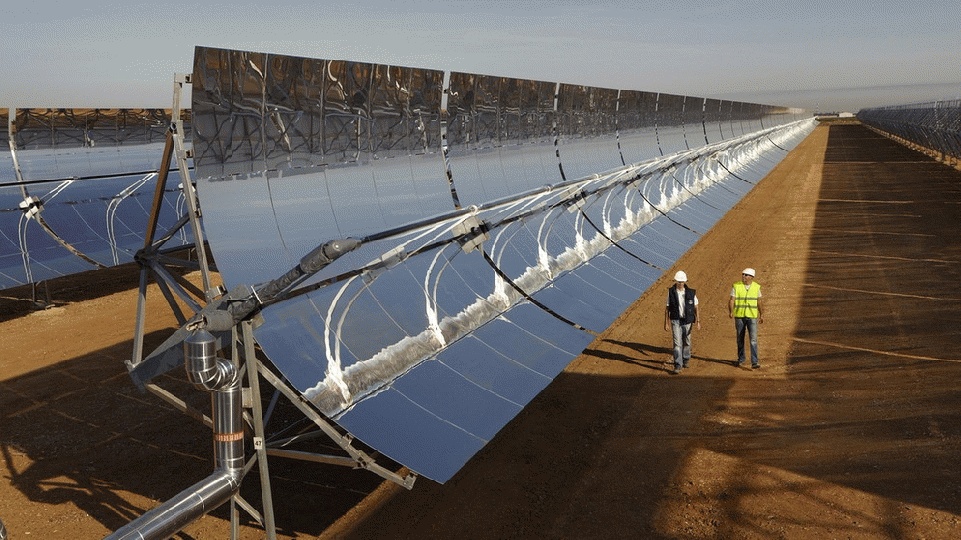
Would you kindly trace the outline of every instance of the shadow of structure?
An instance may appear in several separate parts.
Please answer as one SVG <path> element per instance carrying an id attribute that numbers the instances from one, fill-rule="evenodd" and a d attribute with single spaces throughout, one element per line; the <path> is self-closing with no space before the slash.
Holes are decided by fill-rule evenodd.
<path id="1" fill-rule="evenodd" d="M 635 367 L 624 366 L 624 377 L 565 370 L 450 480 L 442 485 L 425 480 L 409 492 L 391 494 L 368 504 L 381 506 L 350 526 L 328 529 L 320 538 L 380 538 L 389 530 L 389 538 L 663 538 L 656 528 L 655 516 L 664 490 L 683 463 L 689 435 L 697 432 L 700 419 L 730 391 L 730 378 L 672 378 L 661 373 L 641 374 Z M 677 402 L 677 396 L 684 396 L 679 410 L 669 410 L 662 405 Z M 610 482 L 611 477 L 631 480 Z M 610 354 L 606 352 L 598 358 L 607 359 Z"/>
<path id="2" fill-rule="evenodd" d="M 136 263 L 131 263 L 103 269 L 92 270 L 67 276 L 50 279 L 33 285 L 24 285 L 0 290 L 0 322 L 8 321 L 35 311 L 123 291 L 138 287 L 139 278 Z"/>
<path id="3" fill-rule="evenodd" d="M 140 266 L 135 262 L 105 268 L 86 271 L 50 279 L 31 285 L 23 285 L 0 290 L 0 323 L 22 316 L 35 311 L 66 304 L 87 300 L 137 288 L 139 284 Z M 173 259 L 184 259 L 184 266 L 169 265 L 167 269 L 172 275 L 183 276 L 192 270 L 187 266 L 197 259 L 194 248 L 185 248 L 167 254 Z"/>
<path id="4" fill-rule="evenodd" d="M 36 520 L 60 520 L 63 534 L 71 531 L 66 507 L 75 508 L 104 526 L 103 534 L 117 529 L 208 475 L 213 468 L 211 430 L 149 393 L 141 393 L 132 383 L 123 365 L 133 346 L 128 341 L 0 382 L 0 462 L 12 487 L 45 509 L 38 511 Z M 270 464 L 278 532 L 282 538 L 319 534 L 326 525 L 342 515 L 378 485 L 380 478 L 365 471 L 274 459 Z M 166 374 L 159 383 L 209 415 L 209 394 L 192 388 L 184 378 Z M 177 536 L 183 538 L 206 537 L 213 529 L 215 537 L 229 537 L 228 505 L 221 506 L 200 529 L 192 524 Z M 259 487 L 254 473 L 241 489 L 246 500 L 260 502 Z M 262 536 L 263 529 L 242 512 L 241 525 L 253 537 Z M 160 330 L 147 336 L 148 345 L 157 346 L 169 332 Z M 287 414 L 282 403 L 274 409 L 279 416 Z"/>
<path id="5" fill-rule="evenodd" d="M 785 471 L 779 486 L 797 491 L 792 505 L 785 505 L 780 523 L 814 528 L 830 521 L 837 525 L 833 532 L 864 535 L 867 528 L 882 536 L 897 538 L 917 534 L 910 507 L 925 509 L 931 521 L 961 514 L 961 354 L 957 346 L 961 341 L 961 291 L 961 173 L 858 125 L 831 125 L 798 322 L 786 380 L 772 379 L 769 384 L 752 386 L 752 393 L 731 415 L 753 419 L 748 428 L 719 424 L 709 450 L 773 471 Z M 777 482 L 750 477 L 742 470 L 744 480 L 734 490 L 739 496 L 753 489 L 758 497 Z M 837 486 L 851 498 L 825 498 L 824 485 Z M 726 511 L 741 515 L 747 531 L 758 522 L 731 505 Z"/>
<path id="6" fill-rule="evenodd" d="M 746 497 L 764 497 L 773 489 L 796 492 L 777 519 L 813 528 L 827 520 L 826 509 L 842 515 L 837 535 L 866 523 L 890 538 L 912 535 L 904 521 L 904 504 L 961 514 L 961 364 L 958 360 L 961 264 L 961 174 L 856 125 L 831 125 L 798 325 L 786 378 L 758 378 L 749 384 L 751 394 L 727 410 L 719 411 L 739 385 L 729 377 L 666 377 L 657 372 L 670 350 L 641 343 L 610 340 L 632 352 L 623 354 L 597 348 L 584 352 L 623 367 L 621 377 L 564 371 L 445 485 L 423 480 L 400 497 L 364 500 L 385 509 L 340 537 L 361 537 L 389 521 L 397 538 L 478 536 L 487 538 L 664 537 L 656 522 L 664 497 L 679 490 L 674 475 L 687 465 L 693 438 L 711 455 L 734 461 L 731 484 L 715 502 L 752 537 L 778 537 L 743 505 Z M 122 366 L 131 346 L 128 342 L 0 383 L 0 447 L 14 485 L 32 501 L 53 505 L 69 500 L 111 531 L 206 475 L 210 468 L 210 430 L 133 388 Z M 326 466 L 314 476 L 309 465 L 270 461 L 279 533 L 291 536 L 320 534 L 379 486 L 378 476 Z M 873 510 L 824 495 L 825 483 L 872 497 Z M 742 425 L 704 422 L 721 414 L 752 419 Z M 139 495 L 144 504 L 133 504 L 120 491 Z M 638 479 L 612 485 L 610 478 Z M 437 515 L 434 507 L 459 509 Z M 187 384 L 171 378 L 163 386 Z M 223 507 L 212 514 L 223 521 Z"/>

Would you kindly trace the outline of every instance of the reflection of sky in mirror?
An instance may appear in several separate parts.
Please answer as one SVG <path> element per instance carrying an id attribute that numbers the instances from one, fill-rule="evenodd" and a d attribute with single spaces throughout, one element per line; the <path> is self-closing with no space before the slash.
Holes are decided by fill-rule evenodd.
<path id="1" fill-rule="evenodd" d="M 602 331 L 746 192 L 765 162 L 776 163 L 816 125 L 811 116 L 738 102 L 750 114 L 704 115 L 705 98 L 679 96 L 661 109 L 668 123 L 683 129 L 665 134 L 664 144 L 684 144 L 684 152 L 662 156 L 655 112 L 659 102 L 649 99 L 625 100 L 623 142 L 615 120 L 620 109 L 616 91 L 562 84 L 555 105 L 544 106 L 540 84 L 482 76 L 450 94 L 461 96 L 463 112 L 454 114 L 449 165 L 436 145 L 409 145 L 414 155 L 381 150 L 421 139 L 434 141 L 443 126 L 402 121 L 407 117 L 434 118 L 431 107 L 412 107 L 403 77 L 369 77 L 369 83 L 328 77 L 334 70 L 314 62 L 326 74 L 317 86 L 314 70 L 295 58 L 199 47 L 192 91 L 195 175 L 204 212 L 205 234 L 228 290 L 239 284 L 255 286 L 292 268 L 306 251 L 342 235 L 364 239 L 361 247 L 341 257 L 303 283 L 309 287 L 262 310 L 263 321 L 254 332 L 264 352 L 288 382 L 321 412 L 353 435 L 422 475 L 444 482 L 535 396 L 595 336 Z M 463 249 L 461 233 L 480 230 L 484 239 L 481 250 Z M 325 103 L 307 113 L 275 107 L 276 101 Z M 366 64 L 351 64 L 342 74 L 359 80 L 376 71 Z M 557 125 L 554 158 L 546 150 L 543 125 Z M 478 205 L 459 210 L 448 180 L 460 187 L 464 204 Z M 388 90 L 402 90 L 375 108 L 368 96 L 386 95 Z M 623 152 L 649 158 L 637 164 L 624 161 Z M 512 334 L 518 341 L 505 348 L 504 334 Z M 443 211 L 443 218 L 427 219 L 429 211 Z M 779 125 L 751 132 L 766 121 Z M 343 112 L 357 109 L 348 123 Z"/>
<path id="2" fill-rule="evenodd" d="M 381 155 L 380 149 L 400 141 L 440 139 L 440 125 L 404 121 L 408 116 L 430 118 L 439 116 L 437 99 L 415 104 L 404 97 L 417 94 L 401 92 L 351 123 L 340 111 L 352 109 L 355 95 L 393 96 L 397 85 L 423 80 L 423 70 L 408 72 L 413 78 L 378 76 L 361 85 L 359 74 L 375 73 L 369 64 L 334 62 L 212 48 L 197 48 L 193 102 L 195 175 L 204 209 L 206 231 L 226 284 L 261 283 L 282 274 L 315 246 L 337 238 L 362 237 L 456 209 L 456 204 L 468 207 L 571 181 L 619 170 L 629 164 L 624 155 L 653 158 L 722 141 L 725 123 L 730 144 L 749 134 L 742 131 L 792 122 L 808 115 L 744 103 L 675 95 L 668 99 L 626 100 L 622 106 L 616 90 L 559 84 L 556 103 L 544 104 L 542 85 L 529 81 L 455 73 L 450 76 L 451 116 L 447 133 L 450 167 L 436 147 L 415 145 L 415 155 Z M 683 158 L 658 197 L 648 193 L 649 200 L 671 199 L 684 183 L 696 183 L 711 178 Z M 704 233 L 719 216 L 690 210 L 696 232 Z M 286 104 L 324 103 L 304 113 L 274 105 L 278 99 Z M 544 143 L 541 125 L 556 125 L 556 143 Z M 616 118 L 626 118 L 623 140 Z M 244 94 L 232 93 L 240 80 L 244 85 Z M 597 221 L 611 227 L 609 216 L 601 215 Z M 250 111 L 276 111 L 262 118 Z M 562 240 L 560 249 L 573 245 L 573 240 Z M 660 126 L 666 121 L 670 124 L 661 137 Z M 340 78 L 330 75 L 336 69 L 344 72 Z M 244 111 L 241 122 L 232 111 Z M 235 97 L 225 105 L 222 96 Z M 278 168 L 263 174 L 264 166 Z M 703 113 L 709 104 L 714 113 Z"/>
<path id="3" fill-rule="evenodd" d="M 164 143 L 145 143 L 125 146 L 20 150 L 17 154 L 24 185 L 14 183 L 15 175 L 0 176 L 4 183 L 0 188 L 0 289 L 44 280 L 102 267 L 107 267 L 133 261 L 134 255 L 144 245 L 146 226 L 153 202 L 157 175 L 155 171 Z M 159 230 L 167 232 L 183 212 L 179 171 L 173 170 L 170 175 L 158 219 Z M 181 229 L 165 246 L 172 248 L 192 242 L 186 230 Z M 28 202 L 40 210 L 32 220 L 21 210 Z M 11 158 L 4 162 L 14 171 Z"/>
<path id="4" fill-rule="evenodd" d="M 239 3 L 173 2 L 128 5 L 95 1 L 80 3 L 43 0 L 0 6 L 1 95 L 10 107 L 117 106 L 170 107 L 173 74 L 190 72 L 193 46 L 200 45 L 355 60 L 710 97 L 830 110 L 961 97 L 961 12 L 953 0 L 911 2 L 892 0 L 871 3 L 774 1 L 710 2 L 687 0 L 654 3 L 623 0 L 572 0 L 505 2 L 462 0 L 348 1 L 323 5 L 305 2 Z"/>
<path id="5" fill-rule="evenodd" d="M 455 219 L 364 246 L 375 251 L 349 253 L 330 266 L 341 271 L 402 246 L 408 255 L 373 273 L 348 277 L 266 308 L 255 334 L 263 350 L 288 381 L 318 409 L 361 440 L 422 475 L 444 483 L 557 375 L 560 370 L 639 296 L 717 220 L 772 166 L 813 128 L 813 119 L 780 131 L 770 131 L 684 157 L 673 156 L 678 166 L 651 173 L 629 187 L 610 180 L 632 176 L 593 177 L 578 183 L 585 196 L 581 206 L 554 205 L 569 193 L 562 189 L 529 195 L 517 201 L 478 210 L 477 218 L 490 226 L 483 248 L 502 273 L 494 270 L 479 251 L 464 253 L 457 243 L 434 243 L 449 238 Z M 264 262 L 250 256 L 251 246 L 228 245 L 213 223 L 228 224 L 235 233 L 243 220 L 217 206 L 205 208 L 211 246 L 222 265 L 237 275 L 262 275 Z M 229 191 L 252 180 L 201 182 L 202 190 Z M 296 232 L 258 225 L 254 228 L 283 236 L 285 245 L 297 245 Z M 720 175 L 722 159 L 738 174 Z M 541 209 L 519 221 L 510 220 L 530 208 Z M 523 203 L 524 198 L 539 200 L 544 206 Z M 608 238 L 623 240 L 616 249 Z M 639 259 L 656 255 L 653 263 Z M 418 246 L 435 246 L 418 253 Z"/>

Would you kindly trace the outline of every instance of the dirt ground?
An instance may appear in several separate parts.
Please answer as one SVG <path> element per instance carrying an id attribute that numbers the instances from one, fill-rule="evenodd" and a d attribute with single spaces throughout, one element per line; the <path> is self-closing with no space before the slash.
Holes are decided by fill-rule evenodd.
<path id="1" fill-rule="evenodd" d="M 821 125 L 668 272 L 684 269 L 701 302 L 702 330 L 695 332 L 693 365 L 681 375 L 669 375 L 670 334 L 662 329 L 666 278 L 654 285 L 446 485 L 420 478 L 410 492 L 362 470 L 271 460 L 274 497 L 280 538 L 738 538 L 961 539 L 961 299 L 961 172 L 849 122 Z M 125 267 L 50 282 L 56 307 L 33 312 L 28 288 L 0 291 L 0 516 L 11 538 L 100 538 L 206 476 L 211 468 L 209 430 L 132 386 L 122 362 L 130 356 L 136 301 L 137 269 Z M 736 368 L 733 324 L 726 313 L 730 286 L 745 266 L 756 267 L 767 307 L 760 330 L 762 370 Z M 175 322 L 155 288 L 149 296 L 148 349 L 164 338 Z M 227 513 L 223 507 L 186 528 L 179 538 L 229 538 Z M 261 538 L 264 533 L 247 519 L 240 537 Z M 258 494 L 244 492 L 256 505 Z"/>

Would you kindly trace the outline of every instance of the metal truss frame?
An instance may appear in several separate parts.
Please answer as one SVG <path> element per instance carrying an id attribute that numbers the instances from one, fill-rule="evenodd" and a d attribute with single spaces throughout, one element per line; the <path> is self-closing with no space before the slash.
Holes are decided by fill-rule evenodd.
<path id="1" fill-rule="evenodd" d="M 239 511 L 243 510 L 263 527 L 269 539 L 277 538 L 267 456 L 364 469 L 408 489 L 412 488 L 417 476 L 409 472 L 404 474 L 390 470 L 377 462 L 374 456 L 355 446 L 353 437 L 330 422 L 314 408 L 264 361 L 255 340 L 253 330 L 260 322 L 259 314 L 235 324 L 231 331 L 231 345 L 224 348 L 243 377 L 242 390 L 246 438 L 250 438 L 253 451 L 243 469 L 244 477 L 257 466 L 261 489 L 261 511 L 237 494 L 231 497 L 231 539 L 239 538 Z M 204 306 L 224 295 L 223 287 L 212 285 L 215 266 L 208 261 L 201 220 L 201 211 L 188 165 L 192 152 L 185 141 L 181 100 L 185 85 L 190 84 L 190 75 L 175 75 L 171 124 L 165 144 L 143 248 L 134 257 L 141 269 L 132 356 L 127 368 L 133 369 L 143 361 L 147 306 L 148 284 L 152 276 L 182 328 L 195 328 L 204 323 L 197 318 Z M 170 230 L 158 236 L 157 227 L 172 158 L 176 160 L 188 208 Z M 316 428 L 271 441 L 266 431 L 273 407 L 280 396 L 285 397 Z M 211 417 L 171 391 L 149 381 L 144 388 L 186 415 L 211 427 L 213 423 Z M 185 226 L 190 226 L 195 242 L 196 262 L 170 256 L 170 252 L 183 249 L 164 250 L 164 244 Z M 345 455 L 329 455 L 288 448 L 296 443 L 310 440 L 324 436 L 344 451 Z M 201 271 L 202 290 L 170 268 L 190 268 Z M 273 396 L 265 414 L 261 391 L 261 379 L 273 389 Z M 186 315 L 182 305 L 194 312 Z"/>

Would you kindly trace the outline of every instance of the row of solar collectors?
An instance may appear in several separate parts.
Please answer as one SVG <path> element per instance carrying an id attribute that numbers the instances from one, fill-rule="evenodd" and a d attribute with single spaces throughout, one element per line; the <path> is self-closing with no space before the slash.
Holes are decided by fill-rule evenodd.
<path id="1" fill-rule="evenodd" d="M 801 113 L 767 106 L 426 70 L 198 47 L 193 76 L 194 151 L 205 230 L 225 283 L 254 285 L 284 275 L 307 252 L 329 240 L 347 237 L 364 239 L 361 247 L 337 260 L 302 285 L 307 292 L 266 307 L 254 335 L 273 364 L 321 412 L 382 453 L 435 481 L 446 481 L 601 332 L 686 251 L 813 128 L 813 121 L 800 121 Z M 470 252 L 452 237 L 472 227 L 486 231 L 486 240 Z"/>
<path id="2" fill-rule="evenodd" d="M 465 253 L 456 242 L 418 251 L 446 235 L 450 223 L 415 231 L 401 238 L 372 243 L 328 270 L 330 274 L 400 250 L 417 255 L 399 257 L 384 270 L 376 270 L 266 308 L 256 339 L 285 376 L 315 406 L 361 440 L 424 476 L 443 482 L 449 479 L 600 333 L 663 274 L 777 162 L 759 157 L 752 164 L 717 182 L 699 186 L 698 163 L 664 174 L 656 174 L 633 186 L 624 184 L 589 197 L 575 212 L 559 203 L 563 193 L 553 192 L 514 205 L 479 212 L 478 219 L 491 226 L 490 237 L 481 248 L 503 273 L 534 298 L 529 302 L 503 281 L 481 252 Z M 538 204 L 550 209 L 522 220 L 510 219 Z M 778 144 L 790 150 L 803 135 L 803 131 Z M 673 209 L 661 216 L 652 206 Z M 616 248 L 606 238 L 617 239 Z"/>
<path id="3" fill-rule="evenodd" d="M 914 143 L 961 160 L 961 100 L 952 100 L 866 109 L 858 111 L 857 118 L 866 124 Z"/>
<path id="4" fill-rule="evenodd" d="M 170 120 L 170 110 L 155 109 L 2 109 L 0 113 L 2 148 L 0 155 L 0 289 L 38 282 L 79 272 L 131 262 L 137 250 L 144 247 L 145 235 Z M 170 172 L 157 227 L 163 231 L 172 227 L 183 213 L 179 173 L 174 167 Z M 187 231 L 178 234 L 167 243 L 167 248 L 193 243 Z"/>
<path id="5" fill-rule="evenodd" d="M 804 111 L 772 106 L 630 90 L 619 90 L 463 73 L 200 47 L 196 48 L 192 98 L 196 176 L 212 182 L 252 177 L 249 181 L 217 186 L 217 194 L 235 215 L 235 222 L 252 224 L 252 233 L 224 223 L 229 229 L 209 233 L 224 240 L 218 255 L 226 284 L 253 283 L 271 279 L 296 264 L 299 257 L 318 243 L 317 230 L 340 236 L 363 235 L 439 213 L 602 172 L 659 156 L 695 148 L 800 119 Z M 284 201 L 266 218 L 277 223 L 269 235 L 261 207 L 241 204 L 243 200 L 268 201 Z M 290 237 L 294 231 L 309 240 L 304 244 Z M 228 258 L 245 268 L 240 272 Z"/>

